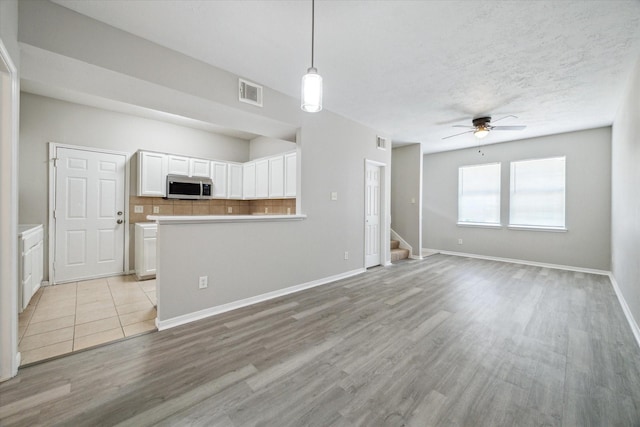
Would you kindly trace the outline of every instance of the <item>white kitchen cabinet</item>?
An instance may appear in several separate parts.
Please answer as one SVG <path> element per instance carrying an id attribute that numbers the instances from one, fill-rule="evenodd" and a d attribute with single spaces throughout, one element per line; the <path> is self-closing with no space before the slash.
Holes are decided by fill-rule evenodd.
<path id="1" fill-rule="evenodd" d="M 213 182 L 213 198 L 226 198 L 228 193 L 227 185 L 228 163 L 224 162 L 215 161 L 211 161 L 211 178 Z"/>
<path id="2" fill-rule="evenodd" d="M 262 159 L 255 161 L 255 198 L 269 198 L 269 159 Z"/>
<path id="3" fill-rule="evenodd" d="M 284 197 L 296 197 L 297 187 L 297 153 L 295 152 L 284 154 L 284 167 L 285 171 L 284 176 Z"/>
<path id="4" fill-rule="evenodd" d="M 187 157 L 172 155 L 168 155 L 168 174 L 188 176 L 190 171 L 190 159 Z"/>
<path id="5" fill-rule="evenodd" d="M 156 273 L 156 251 L 157 229 L 157 223 L 135 223 L 135 271 L 138 279 L 146 279 L 155 277 Z"/>
<path id="6" fill-rule="evenodd" d="M 167 156 L 167 155 L 160 153 L 138 151 L 138 187 L 137 196 L 163 197 L 166 195 Z"/>
<path id="7" fill-rule="evenodd" d="M 202 177 L 211 178 L 211 161 L 207 160 L 194 158 L 189 158 L 189 176 L 198 177 Z"/>
<path id="8" fill-rule="evenodd" d="M 269 157 L 268 162 L 269 179 L 268 182 L 268 198 L 280 198 L 284 197 L 284 179 L 285 175 L 284 160 L 284 155 L 278 155 L 280 156 Z"/>
<path id="9" fill-rule="evenodd" d="M 227 163 L 228 171 L 228 185 L 227 198 L 232 199 L 241 199 L 243 196 L 243 165 L 240 163 Z"/>
<path id="10" fill-rule="evenodd" d="M 41 285 L 43 277 L 43 226 L 40 224 L 36 225 L 20 225 L 18 229 L 19 263 L 19 291 L 18 306 L 20 312 L 27 307 L 32 297 Z"/>
<path id="11" fill-rule="evenodd" d="M 256 197 L 256 162 L 247 162 L 242 166 L 243 170 L 243 197 L 246 199 L 251 199 Z"/>

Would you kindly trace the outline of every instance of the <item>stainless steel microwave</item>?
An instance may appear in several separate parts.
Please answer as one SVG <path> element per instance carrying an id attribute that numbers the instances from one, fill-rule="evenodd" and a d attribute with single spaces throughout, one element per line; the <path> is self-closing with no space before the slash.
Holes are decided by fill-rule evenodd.
<path id="1" fill-rule="evenodd" d="M 166 184 L 166 198 L 171 199 L 210 199 L 212 196 L 213 183 L 210 178 L 198 177 L 192 177 L 177 175 L 167 175 Z"/>

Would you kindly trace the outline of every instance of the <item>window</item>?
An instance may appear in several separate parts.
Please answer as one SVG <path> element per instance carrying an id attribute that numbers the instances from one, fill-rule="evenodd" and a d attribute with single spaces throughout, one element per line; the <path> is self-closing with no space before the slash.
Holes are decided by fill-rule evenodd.
<path id="1" fill-rule="evenodd" d="M 463 224 L 492 225 L 500 225 L 500 182 L 501 168 L 500 163 L 492 163 L 472 166 L 464 166 L 459 168 L 458 211 L 458 223 Z"/>
<path id="2" fill-rule="evenodd" d="M 510 226 L 536 227 L 547 228 L 565 228 L 565 157 L 541 159 L 511 162 L 510 209 Z"/>

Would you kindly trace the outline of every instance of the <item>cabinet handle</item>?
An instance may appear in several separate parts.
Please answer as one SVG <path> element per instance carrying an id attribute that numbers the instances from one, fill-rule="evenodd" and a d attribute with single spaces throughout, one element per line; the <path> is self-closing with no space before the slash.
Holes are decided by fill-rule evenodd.
<path id="1" fill-rule="evenodd" d="M 122 219 L 118 219 L 117 222 L 117 224 L 122 224 L 123 222 L 123 220 Z"/>

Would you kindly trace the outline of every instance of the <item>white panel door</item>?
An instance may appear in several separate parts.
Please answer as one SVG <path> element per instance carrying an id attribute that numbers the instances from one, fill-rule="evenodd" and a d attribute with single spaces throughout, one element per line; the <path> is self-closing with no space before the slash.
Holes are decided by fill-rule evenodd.
<path id="1" fill-rule="evenodd" d="M 124 269 L 124 240 L 125 172 L 126 156 L 122 155 L 59 147 L 56 151 L 55 174 L 55 204 L 54 217 L 55 225 L 54 283 L 122 273 Z"/>
<path id="2" fill-rule="evenodd" d="M 269 158 L 269 163 L 268 167 L 269 175 L 269 198 L 280 198 L 284 197 L 284 155 L 275 157 Z"/>
<path id="3" fill-rule="evenodd" d="M 380 183 L 381 167 L 369 164 L 366 164 L 366 176 L 365 225 L 365 268 L 375 266 L 380 264 L 381 254 L 380 242 L 381 238 L 380 204 Z"/>

